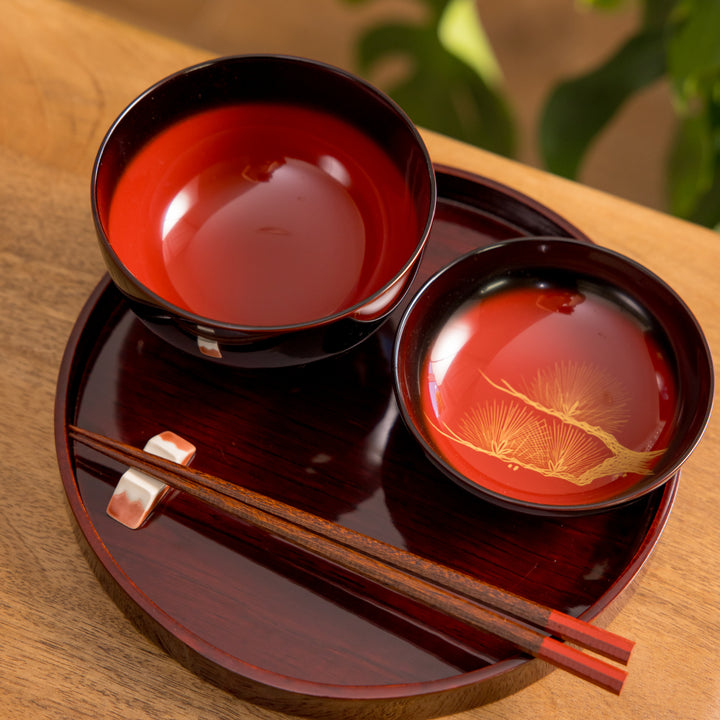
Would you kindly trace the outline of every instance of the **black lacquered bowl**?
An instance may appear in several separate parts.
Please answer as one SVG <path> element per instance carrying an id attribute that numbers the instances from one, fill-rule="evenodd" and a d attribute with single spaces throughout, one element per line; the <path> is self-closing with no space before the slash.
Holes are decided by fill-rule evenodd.
<path id="1" fill-rule="evenodd" d="M 230 366 L 273 367 L 302 364 L 345 352 L 373 333 L 399 304 L 414 279 L 430 229 L 436 201 L 435 175 L 426 149 L 417 129 L 397 105 L 374 87 L 342 70 L 314 61 L 270 54 L 221 58 L 183 70 L 151 86 L 122 112 L 101 144 L 92 174 L 92 209 L 100 245 L 109 274 L 140 319 L 174 348 Z"/>
<path id="2" fill-rule="evenodd" d="M 571 514 L 603 511 L 639 498 L 673 478 L 701 438 L 710 416 L 714 382 L 711 354 L 701 329 L 687 306 L 668 285 L 641 265 L 615 252 L 569 238 L 540 237 L 517 239 L 473 251 L 440 270 L 413 298 L 399 325 L 394 353 L 395 392 L 405 422 L 429 458 L 451 479 L 492 502 L 532 513 Z"/>

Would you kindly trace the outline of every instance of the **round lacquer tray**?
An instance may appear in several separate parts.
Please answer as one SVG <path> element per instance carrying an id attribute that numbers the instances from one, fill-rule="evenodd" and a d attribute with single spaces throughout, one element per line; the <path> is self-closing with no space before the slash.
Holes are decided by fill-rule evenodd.
<path id="1" fill-rule="evenodd" d="M 618 612 L 621 594 L 635 581 L 659 537 L 670 512 L 678 479 L 628 506 L 598 515 L 558 519 L 529 516 L 489 505 L 446 480 L 428 462 L 401 423 L 392 392 L 390 359 L 397 314 L 363 345 L 342 357 L 288 370 L 238 371 L 179 354 L 156 338 L 130 312 L 120 295 L 105 278 L 90 297 L 71 336 L 60 372 L 55 421 L 60 470 L 80 541 L 106 590 L 143 631 L 194 672 L 253 701 L 298 714 L 357 717 L 382 711 L 393 717 L 430 717 L 459 711 L 512 693 L 549 672 L 549 666 L 520 654 L 510 645 L 451 621 L 181 495 L 172 495 L 141 530 L 130 530 L 105 515 L 109 499 L 124 467 L 67 440 L 69 422 L 140 447 L 153 435 L 169 429 L 198 446 L 193 467 L 218 475 L 479 577 L 557 609 L 592 620 Z M 531 234 L 584 237 L 577 229 L 534 201 L 492 181 L 438 167 L 438 214 L 417 283 L 460 254 L 493 241 Z"/>

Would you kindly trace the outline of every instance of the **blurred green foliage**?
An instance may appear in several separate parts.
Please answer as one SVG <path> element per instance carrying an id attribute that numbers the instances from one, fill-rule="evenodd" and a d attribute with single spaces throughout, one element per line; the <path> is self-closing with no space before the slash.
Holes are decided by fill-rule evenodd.
<path id="1" fill-rule="evenodd" d="M 676 134 L 668 155 L 667 176 L 668 208 L 673 214 L 710 227 L 720 227 L 720 2 L 716 0 L 641 0 L 642 18 L 636 33 L 599 66 L 587 74 L 560 83 L 547 99 L 540 125 L 540 143 L 544 161 L 549 171 L 575 178 L 590 145 L 623 104 L 634 94 L 663 79 L 669 81 L 677 120 Z M 600 9 L 613 9 L 629 4 L 632 0 L 583 0 L 584 4 Z"/>
<path id="2" fill-rule="evenodd" d="M 492 53 L 475 14 L 474 0 L 419 0 L 425 7 L 425 21 L 420 23 L 401 22 L 385 24 L 370 28 L 360 39 L 358 49 L 359 72 L 369 75 L 383 63 L 400 61 L 406 71 L 387 90 L 388 94 L 404 109 L 416 124 L 466 141 L 504 155 L 513 155 L 515 148 L 514 123 L 506 100 L 497 82 Z M 368 0 L 344 0 L 349 3 L 360 4 Z"/>
<path id="3" fill-rule="evenodd" d="M 668 149 L 667 182 L 669 212 L 707 226 L 720 228 L 720 0 L 577 0 L 597 11 L 613 11 L 634 3 L 642 12 L 637 31 L 595 68 L 584 75 L 561 81 L 547 97 L 538 129 L 539 144 L 545 166 L 551 172 L 576 179 L 590 146 L 628 99 L 657 82 L 669 81 L 678 126 L 672 147 Z M 359 71 L 369 74 L 384 62 L 401 59 L 406 70 L 387 90 L 417 124 L 505 155 L 515 154 L 514 120 L 503 91 L 500 75 L 473 0 L 417 0 L 426 9 L 424 22 L 388 23 L 369 28 L 360 39 L 358 50 Z M 343 0 L 349 3 L 362 3 L 368 0 Z"/>

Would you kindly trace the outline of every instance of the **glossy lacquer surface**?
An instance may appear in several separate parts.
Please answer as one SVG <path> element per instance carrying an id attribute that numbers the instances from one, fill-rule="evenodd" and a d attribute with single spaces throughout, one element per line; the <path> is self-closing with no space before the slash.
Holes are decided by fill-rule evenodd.
<path id="1" fill-rule="evenodd" d="M 314 109 L 257 101 L 207 110 L 172 125 L 150 141 L 129 163 L 116 187 L 108 215 L 107 232 L 112 247 L 135 278 L 165 300 L 196 315 L 245 326 L 285 326 L 312 322 L 344 311 L 374 295 L 398 275 L 415 250 L 422 228 L 418 227 L 412 194 L 400 170 L 376 143 L 348 122 Z"/>
<path id="2" fill-rule="evenodd" d="M 546 666 L 519 655 L 512 647 L 417 606 L 181 496 L 172 496 L 144 529 L 131 531 L 107 517 L 104 511 L 122 468 L 84 448 L 69 446 L 64 429 L 68 421 L 139 446 L 158 431 L 171 430 L 198 446 L 193 467 L 224 477 L 360 531 L 471 573 L 559 610 L 591 618 L 618 607 L 618 595 L 630 585 L 657 541 L 672 504 L 676 480 L 638 501 L 611 512 L 564 520 L 526 515 L 493 506 L 453 485 L 428 462 L 401 422 L 393 395 L 390 363 L 396 316 L 365 343 L 340 358 L 282 371 L 242 371 L 211 365 L 175 352 L 137 321 L 108 281 L 104 280 L 90 299 L 70 342 L 59 382 L 57 427 L 59 460 L 78 535 L 99 578 L 121 607 L 171 654 L 204 677 L 257 701 L 297 713 L 378 712 L 378 702 L 398 716 L 419 717 L 449 713 L 511 693 L 547 672 Z M 546 233 L 584 237 L 553 213 L 501 186 L 438 168 L 440 203 L 433 233 L 417 283 L 460 254 L 480 245 L 520 235 Z"/>
<path id="3" fill-rule="evenodd" d="M 439 453 L 470 481 L 517 500 L 564 507 L 606 499 L 625 492 L 650 472 L 669 443 L 675 428 L 676 391 L 670 359 L 651 334 L 637 319 L 591 289 L 576 285 L 570 288 L 545 281 L 498 291 L 467 302 L 456 310 L 431 342 L 421 370 L 421 401 L 428 433 Z"/>

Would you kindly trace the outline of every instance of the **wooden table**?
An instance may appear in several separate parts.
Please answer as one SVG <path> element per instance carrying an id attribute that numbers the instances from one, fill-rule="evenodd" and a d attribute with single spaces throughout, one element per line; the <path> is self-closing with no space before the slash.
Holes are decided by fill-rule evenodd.
<path id="1" fill-rule="evenodd" d="M 88 187 L 92 158 L 107 127 L 125 104 L 157 78 L 204 58 L 205 54 L 55 0 L 5 0 L 0 43 L 0 285 L 2 492 L 0 507 L 0 696 L 4 718 L 275 718 L 281 715 L 239 700 L 195 677 L 137 632 L 102 590 L 76 544 L 58 474 L 53 439 L 53 401 L 60 358 L 74 320 L 103 271 L 91 221 Z M 457 718 L 682 718 L 698 720 L 720 717 L 720 623 L 717 619 L 720 561 L 717 507 L 720 502 L 720 421 L 716 416 L 697 451 L 685 466 L 673 514 L 639 589 L 614 622 L 613 629 L 637 641 L 629 678 L 619 699 L 558 671 L 507 699 L 460 714 Z M 720 237 L 712 232 L 427 132 L 426 139 L 435 161 L 472 170 L 519 189 L 562 214 L 597 242 L 633 257 L 666 279 L 694 310 L 716 355 L 720 357 Z"/>

